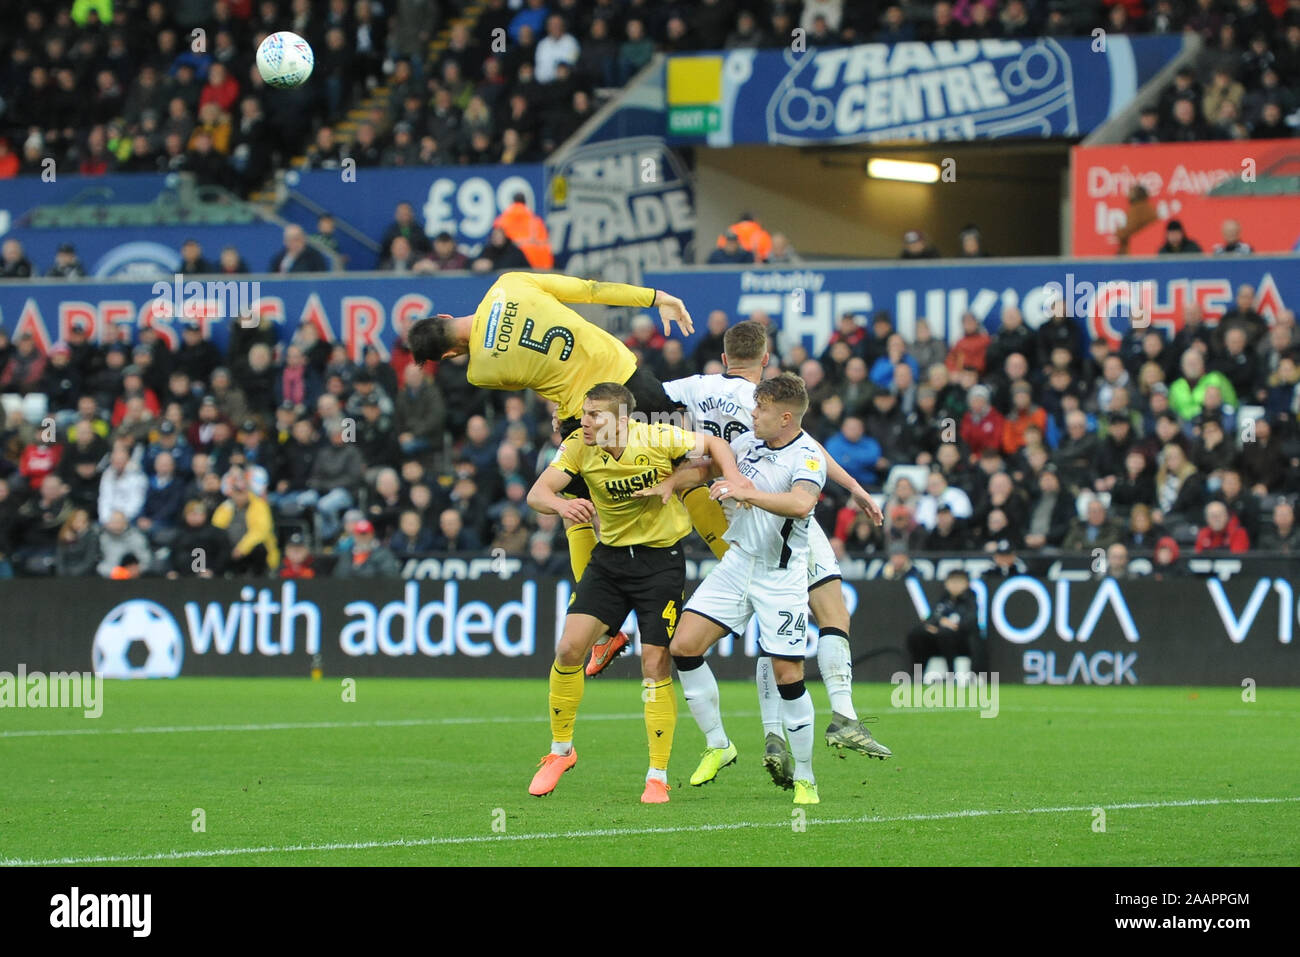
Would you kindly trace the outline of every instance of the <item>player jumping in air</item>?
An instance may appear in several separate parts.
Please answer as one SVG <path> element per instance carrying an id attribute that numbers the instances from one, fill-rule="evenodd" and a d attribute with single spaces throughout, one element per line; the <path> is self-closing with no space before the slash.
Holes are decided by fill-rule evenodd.
<path id="1" fill-rule="evenodd" d="M 644 710 L 650 757 L 642 803 L 668 802 L 667 768 L 676 721 L 676 705 L 668 647 L 680 615 L 685 583 L 685 557 L 679 541 L 691 532 L 690 518 L 679 498 L 637 497 L 635 492 L 660 484 L 686 457 L 707 454 L 728 481 L 741 488 L 750 484 L 739 472 L 725 440 L 669 426 L 628 420 L 636 402 L 630 390 L 620 383 L 606 382 L 589 389 L 582 405 L 581 430 L 567 435 L 554 461 L 541 474 L 527 496 L 532 508 L 586 524 L 599 517 L 600 540 L 570 602 L 550 675 L 549 708 L 553 744 L 530 783 L 529 792 L 536 796 L 548 795 L 578 759 L 573 744 L 574 725 L 584 686 L 584 661 L 596 640 L 636 610 L 641 636 Z M 574 478 L 584 481 L 591 499 L 561 497 Z"/>
<path id="2" fill-rule="evenodd" d="M 857 716 L 852 697 L 852 658 L 848 638 L 850 616 L 842 594 L 840 567 L 825 533 L 815 520 L 808 527 L 809 548 L 807 589 L 810 608 L 819 628 L 817 660 L 831 702 L 832 718 L 825 732 L 826 745 L 884 759 L 893 753 L 873 737 Z M 732 440 L 751 431 L 756 387 L 769 360 L 766 329 L 755 321 L 744 321 L 729 328 L 724 337 L 725 374 L 697 375 L 664 383 L 668 396 L 684 406 L 694 429 Z M 782 729 L 781 704 L 772 660 L 765 655 L 757 660 L 757 680 L 762 721 L 766 734 L 764 763 L 778 785 L 792 787 L 792 758 Z M 808 435 L 805 439 L 820 448 L 827 463 L 827 477 L 849 491 L 855 503 L 879 525 L 883 517 L 873 498 Z M 702 485 L 683 493 L 694 518 L 704 507 L 717 507 Z M 675 475 L 669 484 L 680 490 L 698 480 L 698 468 L 694 478 L 688 473 Z M 724 537 L 711 545 L 716 556 L 722 558 L 729 544 Z"/>
<path id="3" fill-rule="evenodd" d="M 530 389 L 558 405 L 559 435 L 568 436 L 578 428 L 586 392 L 597 383 L 612 381 L 625 386 L 633 394 L 637 411 L 647 415 L 672 413 L 676 407 L 650 369 L 638 368 L 634 354 L 613 335 L 587 321 L 564 303 L 596 303 L 613 306 L 658 307 L 666 335 L 674 322 L 686 336 L 694 330 L 690 314 L 680 299 L 661 290 L 543 273 L 507 272 L 497 278 L 472 314 L 457 317 L 442 313 L 415 321 L 407 332 L 407 343 L 417 363 L 468 354 L 467 380 L 477 387 L 507 391 Z M 596 534 L 590 519 L 576 521 L 566 518 L 565 527 L 574 581 L 580 581 L 596 545 Z M 603 657 L 594 656 L 589 674 L 596 675 L 627 646 L 627 637 L 620 632 L 600 646 Z M 721 516 L 716 511 L 706 519 L 714 524 L 698 529 L 706 541 L 722 534 Z M 587 490 L 576 480 L 567 494 L 586 497 Z"/>
<path id="4" fill-rule="evenodd" d="M 724 502 L 729 523 L 725 539 L 731 546 L 689 599 L 670 647 L 689 707 L 706 739 L 707 748 L 690 784 L 699 785 L 715 777 L 721 767 L 736 761 L 736 749 L 723 730 L 717 682 L 702 655 L 727 632 L 742 634 L 752 616 L 758 616 L 760 648 L 769 656 L 779 698 L 779 717 L 793 752 L 795 804 L 815 804 L 820 801 L 812 769 L 814 707 L 804 682 L 808 604 L 808 562 L 810 518 L 826 479 L 826 462 L 820 446 L 802 431 L 802 419 L 809 402 L 803 380 L 786 373 L 756 385 L 751 428 L 730 442 L 740 472 L 752 480 L 752 488 L 739 487 L 725 478 L 712 486 L 709 497 Z"/>

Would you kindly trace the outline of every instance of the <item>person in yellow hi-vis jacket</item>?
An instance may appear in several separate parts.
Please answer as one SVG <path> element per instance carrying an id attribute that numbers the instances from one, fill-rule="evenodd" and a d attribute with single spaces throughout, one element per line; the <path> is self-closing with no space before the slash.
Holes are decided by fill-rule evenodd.
<path id="1" fill-rule="evenodd" d="M 252 493 L 249 489 L 248 479 L 243 474 L 234 474 L 228 477 L 228 498 L 216 509 L 211 520 L 214 527 L 225 530 L 230 538 L 232 549 L 228 569 L 237 575 L 242 574 L 264 575 L 278 568 L 280 556 L 271 509 L 265 499 Z"/>
<path id="2" fill-rule="evenodd" d="M 662 290 L 554 274 L 507 272 L 498 277 L 471 315 L 440 314 L 415 321 L 405 336 L 415 362 L 468 355 L 467 381 L 479 387 L 507 391 L 530 389 L 557 403 L 560 435 L 567 438 L 580 428 L 584 397 L 599 382 L 616 382 L 631 391 L 638 415 L 651 416 L 675 412 L 680 406 L 666 395 L 660 382 L 648 368 L 638 368 L 635 355 L 613 335 L 584 319 L 565 303 L 593 303 L 658 309 L 667 335 L 675 322 L 685 336 L 694 331 L 692 319 L 682 300 Z M 574 578 L 580 580 L 597 542 L 593 523 L 565 521 Z M 691 514 L 693 525 L 707 543 L 720 538 L 727 528 L 720 509 Z M 600 652 L 593 675 L 604 669 L 626 646 L 627 638 L 621 633 L 597 646 Z M 578 477 L 565 493 L 587 499 L 587 488 Z"/>

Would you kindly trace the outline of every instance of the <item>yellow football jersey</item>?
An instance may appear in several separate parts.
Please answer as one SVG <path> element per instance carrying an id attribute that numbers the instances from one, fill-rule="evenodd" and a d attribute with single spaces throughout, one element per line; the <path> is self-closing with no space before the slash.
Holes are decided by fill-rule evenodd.
<path id="1" fill-rule="evenodd" d="M 656 484 L 668 477 L 683 458 L 695 449 L 698 439 L 696 433 L 668 425 L 628 422 L 627 446 L 618 458 L 597 446 L 583 444 L 581 429 L 566 437 L 550 467 L 584 479 L 599 517 L 601 543 L 616 546 L 642 545 L 664 547 L 677 543 L 691 531 L 691 520 L 681 500 L 675 494 L 665 506 L 658 497 L 637 498 L 633 493 Z"/>
<path id="2" fill-rule="evenodd" d="M 507 272 L 497 279 L 477 308 L 470 335 L 467 379 L 474 386 L 507 391 L 531 389 L 558 404 L 560 419 L 581 417 L 583 397 L 592 386 L 607 381 L 625 383 L 637 368 L 634 354 L 613 335 L 590 323 L 563 303 L 592 303 L 647 308 L 653 304 L 655 290 L 623 284 L 600 282 L 559 275 Z"/>

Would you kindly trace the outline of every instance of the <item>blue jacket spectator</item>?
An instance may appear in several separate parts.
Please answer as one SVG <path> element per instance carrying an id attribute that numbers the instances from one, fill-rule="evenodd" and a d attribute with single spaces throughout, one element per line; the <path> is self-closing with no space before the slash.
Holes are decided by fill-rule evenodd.
<path id="1" fill-rule="evenodd" d="M 846 417 L 840 430 L 825 443 L 826 451 L 851 475 L 865 487 L 879 487 L 878 467 L 881 461 L 882 449 L 878 441 L 866 434 L 862 420 L 855 417 Z"/>
<path id="2" fill-rule="evenodd" d="M 545 22 L 548 15 L 546 0 L 526 0 L 526 6 L 511 20 L 508 30 L 511 40 L 518 42 L 521 29 L 526 26 L 531 28 L 535 39 L 543 35 Z"/>
<path id="3" fill-rule="evenodd" d="M 155 464 L 159 454 L 168 453 L 173 458 L 176 471 L 179 475 L 188 476 L 192 470 L 193 450 L 185 439 L 179 434 L 174 423 L 167 421 L 160 423 L 158 438 L 148 446 L 144 456 L 143 465 L 145 472 L 152 476 L 156 473 Z"/>
<path id="4" fill-rule="evenodd" d="M 144 504 L 137 520 L 138 525 L 153 536 L 159 531 L 176 527 L 185 501 L 185 483 L 176 474 L 176 467 L 170 455 L 162 453 L 155 462 L 155 474 L 150 478 Z"/>
<path id="5" fill-rule="evenodd" d="M 873 384 L 883 389 L 890 389 L 893 383 L 894 367 L 898 363 L 887 356 L 876 359 L 870 370 L 869 377 Z M 913 374 L 913 382 L 920 381 L 919 365 L 910 355 L 905 355 L 898 361 L 911 367 Z"/>

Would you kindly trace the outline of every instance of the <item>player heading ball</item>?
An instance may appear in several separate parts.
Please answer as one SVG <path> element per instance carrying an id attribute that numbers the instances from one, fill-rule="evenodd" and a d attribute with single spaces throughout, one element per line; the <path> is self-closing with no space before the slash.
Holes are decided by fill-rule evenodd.
<path id="1" fill-rule="evenodd" d="M 753 482 L 749 489 L 724 479 L 713 484 L 709 496 L 722 502 L 729 520 L 725 539 L 731 547 L 688 601 L 670 647 L 690 709 L 706 738 L 707 748 L 690 782 L 696 786 L 714 778 L 720 769 L 735 761 L 738 753 L 723 729 L 717 682 L 702 655 L 727 632 L 742 634 L 753 616 L 758 616 L 760 648 L 772 661 L 781 704 L 782 719 L 794 759 L 795 804 L 815 804 L 819 801 L 812 765 L 814 708 L 804 683 L 804 661 L 806 654 L 808 533 L 814 508 L 826 480 L 827 464 L 819 445 L 801 430 L 809 400 L 803 381 L 788 372 L 755 386 L 752 430 L 730 443 L 740 472 Z"/>

